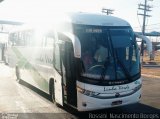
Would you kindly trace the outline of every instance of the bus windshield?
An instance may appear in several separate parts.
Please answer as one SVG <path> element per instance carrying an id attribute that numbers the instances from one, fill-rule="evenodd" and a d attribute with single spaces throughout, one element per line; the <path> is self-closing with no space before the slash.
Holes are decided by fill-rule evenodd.
<path id="1" fill-rule="evenodd" d="M 83 69 L 81 73 L 81 76 L 88 78 L 99 80 L 124 80 L 128 78 L 128 79 L 137 74 L 140 72 L 138 49 L 136 43 L 133 33 L 132 29 L 129 27 L 114 27 L 100 26 L 96 26 L 76 25 L 74 31 L 75 35 L 79 38 L 81 45 L 81 60 L 83 65 Z"/>

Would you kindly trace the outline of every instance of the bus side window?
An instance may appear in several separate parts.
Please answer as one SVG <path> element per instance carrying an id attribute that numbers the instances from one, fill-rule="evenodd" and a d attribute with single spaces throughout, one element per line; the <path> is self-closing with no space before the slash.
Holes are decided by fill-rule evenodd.
<path id="1" fill-rule="evenodd" d="M 60 50 L 58 44 L 55 45 L 54 58 L 54 66 L 56 70 L 60 73 L 61 73 L 60 60 Z"/>
<path id="2" fill-rule="evenodd" d="M 43 38 L 44 42 L 42 46 L 47 47 L 53 47 L 55 40 L 54 36 L 46 36 Z"/>
<path id="3" fill-rule="evenodd" d="M 46 47 L 53 47 L 54 37 L 47 37 L 46 40 Z"/>

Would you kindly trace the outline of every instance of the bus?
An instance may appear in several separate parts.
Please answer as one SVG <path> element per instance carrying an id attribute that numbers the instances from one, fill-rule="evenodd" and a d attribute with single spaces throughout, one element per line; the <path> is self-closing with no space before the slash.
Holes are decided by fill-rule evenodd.
<path id="1" fill-rule="evenodd" d="M 23 26 L 9 33 L 9 42 L 13 45 L 9 48 L 12 53 L 8 58 L 8 64 L 13 63 L 14 61 L 16 72 L 17 80 L 22 80 L 50 95 L 52 101 L 57 103 L 63 106 L 68 105 L 80 111 L 88 111 L 127 105 L 139 102 L 141 95 L 141 88 L 142 84 L 141 73 L 140 52 L 136 40 L 136 35 L 128 22 L 122 19 L 116 17 L 103 15 L 104 14 L 78 13 L 73 13 L 60 17 L 55 17 L 55 19 L 60 18 L 56 21 L 48 22 L 48 21 L 41 23 L 37 21 L 37 25 L 33 25 Z"/>

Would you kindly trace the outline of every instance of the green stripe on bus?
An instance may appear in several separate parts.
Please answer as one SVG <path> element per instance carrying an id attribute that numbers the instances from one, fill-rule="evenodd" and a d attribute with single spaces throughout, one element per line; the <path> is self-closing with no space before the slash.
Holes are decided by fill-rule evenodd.
<path id="1" fill-rule="evenodd" d="M 18 60 L 17 65 L 20 67 L 18 68 L 23 68 L 28 70 L 31 75 L 36 83 L 41 89 L 42 87 L 42 90 L 46 91 L 44 92 L 49 92 L 48 86 L 48 82 L 46 81 L 44 77 L 42 77 L 40 73 L 35 69 L 33 65 L 29 63 L 27 59 L 23 56 L 17 48 L 13 47 L 12 48 L 12 49 L 16 55 L 16 56 Z"/>

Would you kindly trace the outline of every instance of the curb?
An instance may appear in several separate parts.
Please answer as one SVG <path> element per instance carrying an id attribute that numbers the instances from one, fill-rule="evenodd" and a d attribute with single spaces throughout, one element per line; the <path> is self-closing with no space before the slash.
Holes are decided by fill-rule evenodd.
<path id="1" fill-rule="evenodd" d="M 142 65 L 142 67 L 160 67 L 160 65 Z"/>
<path id="2" fill-rule="evenodd" d="M 145 74 L 140 74 L 143 76 L 154 78 L 160 78 L 160 76 L 151 75 Z"/>

